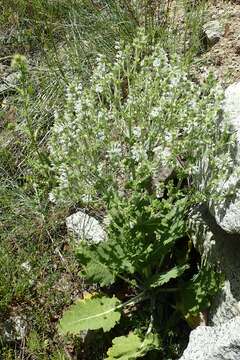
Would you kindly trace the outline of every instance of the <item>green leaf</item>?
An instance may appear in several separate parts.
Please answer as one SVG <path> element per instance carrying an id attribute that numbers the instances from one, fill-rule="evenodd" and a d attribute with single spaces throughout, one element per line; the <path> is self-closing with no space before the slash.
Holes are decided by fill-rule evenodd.
<path id="1" fill-rule="evenodd" d="M 221 287 L 223 283 L 223 276 L 221 273 L 215 272 L 210 268 L 206 267 L 201 269 L 199 273 L 194 276 L 181 291 L 181 301 L 178 307 L 181 310 L 185 317 L 192 315 L 197 315 L 201 311 L 209 307 L 211 302 L 211 298 L 218 292 Z"/>
<path id="2" fill-rule="evenodd" d="M 113 343 L 112 347 L 108 350 L 107 354 L 108 356 L 105 360 L 116 360 L 114 359 L 123 360 L 133 360 L 144 356 L 148 352 L 155 349 L 160 349 L 161 345 L 161 341 L 157 335 L 151 333 L 144 338 L 141 337 L 135 333 L 131 333 L 127 336 L 123 336 L 113 339 L 112 343 Z"/>
<path id="3" fill-rule="evenodd" d="M 184 264 L 186 265 L 177 266 L 166 272 L 159 275 L 160 274 L 158 274 L 154 276 L 150 279 L 150 283 L 148 286 L 152 287 L 150 288 L 155 288 L 163 285 L 166 283 L 167 283 L 172 279 L 176 278 L 182 275 L 189 267 L 189 265 L 188 264 Z"/>
<path id="4" fill-rule="evenodd" d="M 100 295 L 96 295 L 96 296 L 89 298 L 79 300 L 68 309 L 64 313 L 59 325 L 59 332 L 62 334 L 77 334 L 81 331 L 86 330 L 93 330 L 103 328 L 104 332 L 108 331 L 115 326 L 116 323 L 120 320 L 121 314 L 120 310 L 121 304 L 119 300 L 115 297 L 109 298 L 105 296 Z"/>
<path id="5" fill-rule="evenodd" d="M 115 282 L 115 277 L 114 272 L 110 269 L 112 268 L 105 263 L 105 259 L 101 260 L 102 256 L 101 255 L 103 244 L 95 246 L 89 246 L 89 244 L 81 243 L 78 248 L 76 253 L 80 263 L 83 267 L 83 271 L 81 271 L 81 275 L 86 277 L 90 281 L 93 283 L 97 283 L 101 286 L 106 286 L 110 285 Z M 103 251 L 105 257 L 109 257 L 107 253 Z M 109 261 L 110 264 L 110 258 Z"/>
<path id="6" fill-rule="evenodd" d="M 97 283 L 101 286 L 107 286 L 113 284 L 115 280 L 115 276 L 113 274 L 105 264 L 91 260 L 86 266 L 84 270 L 84 274 L 88 280 L 89 280 L 93 283 Z"/>

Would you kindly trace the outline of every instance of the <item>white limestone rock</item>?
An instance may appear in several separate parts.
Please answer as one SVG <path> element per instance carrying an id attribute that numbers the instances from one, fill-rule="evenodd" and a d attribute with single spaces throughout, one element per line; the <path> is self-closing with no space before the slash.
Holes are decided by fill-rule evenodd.
<path id="1" fill-rule="evenodd" d="M 228 233 L 240 233 L 240 82 L 237 82 L 227 88 L 225 92 L 224 111 L 224 120 L 229 124 L 236 135 L 236 141 L 232 149 L 232 159 L 233 167 L 230 171 L 228 178 L 223 180 L 219 185 L 220 192 L 230 192 L 231 190 L 232 195 L 227 196 L 224 201 L 217 204 L 213 203 L 210 203 L 210 210 L 219 225 Z"/>
<path id="2" fill-rule="evenodd" d="M 208 324 L 217 326 L 231 319 L 239 314 L 240 294 L 240 256 L 237 255 L 240 253 L 240 235 L 226 233 L 218 224 L 205 205 L 194 208 L 190 215 L 191 219 L 190 224 L 190 234 L 195 247 L 200 253 L 202 257 L 202 261 L 216 266 L 225 276 L 224 286 L 213 300 L 208 317 Z"/>
<path id="3" fill-rule="evenodd" d="M 239 192 L 236 192 L 237 198 L 234 195 L 234 199 L 232 196 L 232 201 L 227 201 L 218 205 L 211 207 L 211 210 L 215 217 L 218 223 L 226 232 L 231 233 L 236 233 L 240 234 L 240 201 L 239 196 L 240 196 Z M 238 179 L 236 179 L 237 183 Z"/>
<path id="4" fill-rule="evenodd" d="M 231 161 L 234 166 L 229 166 L 229 175 L 218 184 L 218 191 L 222 194 L 228 193 L 231 195 L 226 196 L 224 201 L 218 202 L 210 201 L 209 207 L 203 205 L 193 209 L 190 215 L 191 219 L 192 239 L 197 250 L 201 253 L 203 261 L 212 264 L 217 264 L 219 269 L 225 276 L 224 287 L 214 299 L 208 315 L 208 326 L 199 327 L 191 332 L 189 344 L 180 360 L 240 360 L 240 255 L 240 146 L 240 82 L 232 85 L 226 89 L 222 120 L 228 123 L 236 135 L 236 140 L 231 150 Z"/>
<path id="5" fill-rule="evenodd" d="M 221 325 L 212 327 L 208 326 L 200 326 L 191 332 L 188 346 L 180 360 L 240 360 L 240 315 L 231 320 Z"/>
<path id="6" fill-rule="evenodd" d="M 88 215 L 82 211 L 79 211 L 74 214 L 70 215 L 66 220 L 66 224 L 68 231 L 74 233 L 79 240 L 86 240 L 90 243 L 97 244 L 105 240 L 106 236 L 106 234 L 100 222 L 93 217 Z"/>

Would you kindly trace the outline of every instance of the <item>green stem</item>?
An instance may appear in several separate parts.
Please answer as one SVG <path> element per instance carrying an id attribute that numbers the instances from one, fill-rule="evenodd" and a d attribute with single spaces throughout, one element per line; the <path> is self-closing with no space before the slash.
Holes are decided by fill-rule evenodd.
<path id="1" fill-rule="evenodd" d="M 120 304 L 115 308 L 118 309 L 122 308 L 126 306 L 130 306 L 138 304 L 140 302 L 145 300 L 149 298 L 149 294 L 148 296 L 145 291 L 142 292 L 133 298 L 132 298 L 129 300 L 121 304 Z"/>

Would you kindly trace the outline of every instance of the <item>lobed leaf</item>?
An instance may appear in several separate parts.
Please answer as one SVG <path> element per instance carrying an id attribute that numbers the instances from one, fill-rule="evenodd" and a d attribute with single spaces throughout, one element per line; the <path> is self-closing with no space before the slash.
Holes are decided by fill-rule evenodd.
<path id="1" fill-rule="evenodd" d="M 97 283 L 101 286 L 107 286 L 113 284 L 115 280 L 115 276 L 114 275 L 106 265 L 101 263 L 97 261 L 91 260 L 86 266 L 84 270 L 84 274 L 88 280 L 89 280 L 93 283 Z"/>
<path id="2" fill-rule="evenodd" d="M 184 264 L 186 265 L 176 266 L 167 272 L 160 274 L 158 274 L 151 278 L 149 286 L 152 288 L 155 288 L 163 285 L 167 283 L 172 279 L 174 279 L 181 276 L 189 267 L 189 265 L 188 264 Z"/>

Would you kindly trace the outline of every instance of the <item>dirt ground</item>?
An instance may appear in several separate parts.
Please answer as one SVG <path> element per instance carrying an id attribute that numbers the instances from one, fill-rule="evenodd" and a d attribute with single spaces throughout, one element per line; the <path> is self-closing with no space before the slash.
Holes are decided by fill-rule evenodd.
<path id="1" fill-rule="evenodd" d="M 224 34 L 216 44 L 208 48 L 208 50 L 198 58 L 199 68 L 203 74 L 207 70 L 213 71 L 224 86 L 226 86 L 236 81 L 240 81 L 240 1 L 219 1 L 208 9 L 208 16 L 209 21 L 214 20 L 218 20 L 221 24 L 224 30 Z"/>

